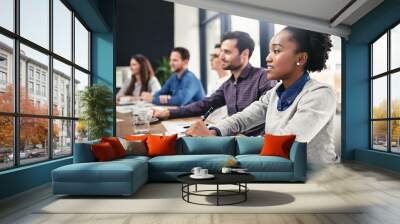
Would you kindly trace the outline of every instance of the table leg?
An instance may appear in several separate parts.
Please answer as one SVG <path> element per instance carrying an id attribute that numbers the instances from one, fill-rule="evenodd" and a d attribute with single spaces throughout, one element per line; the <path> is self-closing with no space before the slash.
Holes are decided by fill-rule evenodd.
<path id="1" fill-rule="evenodd" d="M 197 184 L 195 184 L 195 192 L 197 192 L 198 191 Z"/>
<path id="2" fill-rule="evenodd" d="M 217 184 L 217 206 L 219 206 L 219 184 Z"/>

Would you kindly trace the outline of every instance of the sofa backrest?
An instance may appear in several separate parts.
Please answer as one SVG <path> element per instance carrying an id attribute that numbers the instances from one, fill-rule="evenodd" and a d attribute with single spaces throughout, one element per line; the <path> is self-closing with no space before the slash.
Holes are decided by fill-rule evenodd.
<path id="1" fill-rule="evenodd" d="M 94 140 L 92 141 L 88 141 L 79 143 L 75 143 L 74 148 L 73 159 L 73 163 L 77 163 L 94 162 L 96 161 L 94 155 L 91 150 L 91 145 L 100 143 L 100 140 Z"/>
<path id="2" fill-rule="evenodd" d="M 242 136 L 244 137 L 239 136 L 237 137 L 236 138 L 236 155 L 251 154 L 258 154 L 260 153 L 263 146 L 263 141 L 264 143 L 263 137 L 248 137 Z"/>
<path id="3" fill-rule="evenodd" d="M 200 154 L 220 154 L 235 155 L 235 137 L 182 137 L 177 144 L 177 154 L 187 154 L 191 155 Z"/>

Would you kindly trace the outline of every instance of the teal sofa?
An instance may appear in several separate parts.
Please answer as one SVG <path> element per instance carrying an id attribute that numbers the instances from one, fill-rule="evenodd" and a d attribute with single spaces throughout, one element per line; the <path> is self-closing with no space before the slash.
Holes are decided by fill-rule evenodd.
<path id="1" fill-rule="evenodd" d="M 199 166 L 208 169 L 212 172 L 219 172 L 228 160 L 236 160 L 241 168 L 247 168 L 250 173 L 254 175 L 257 182 L 305 182 L 307 166 L 306 144 L 297 142 L 293 143 L 290 153 L 290 159 L 273 156 L 258 156 L 263 144 L 263 137 L 183 137 L 178 140 L 176 145 L 177 155 L 152 157 L 142 156 L 128 156 L 121 159 L 105 162 L 96 162 L 89 145 L 100 142 L 96 141 L 75 144 L 75 149 L 73 159 L 75 163 L 52 170 L 52 185 L 54 194 L 81 195 L 132 195 L 142 186 L 148 182 L 176 181 L 176 177 L 181 174 L 190 172 L 193 167 Z"/>

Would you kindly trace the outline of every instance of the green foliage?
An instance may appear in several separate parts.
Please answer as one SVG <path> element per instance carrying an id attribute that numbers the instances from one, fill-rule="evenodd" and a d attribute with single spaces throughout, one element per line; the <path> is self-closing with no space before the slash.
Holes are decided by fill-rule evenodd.
<path id="1" fill-rule="evenodd" d="M 170 76 L 172 72 L 169 64 L 169 60 L 167 57 L 163 57 L 159 62 L 158 60 L 158 66 L 155 72 L 158 79 L 161 85 L 163 85 Z"/>
<path id="2" fill-rule="evenodd" d="M 100 84 L 96 84 L 85 88 L 80 94 L 80 101 L 79 105 L 82 109 L 81 119 L 83 119 L 87 126 L 89 134 L 89 140 L 96 139 L 102 137 L 109 136 L 109 133 L 105 130 L 109 129 L 112 124 L 112 119 L 113 99 L 112 92 L 104 85 Z"/>

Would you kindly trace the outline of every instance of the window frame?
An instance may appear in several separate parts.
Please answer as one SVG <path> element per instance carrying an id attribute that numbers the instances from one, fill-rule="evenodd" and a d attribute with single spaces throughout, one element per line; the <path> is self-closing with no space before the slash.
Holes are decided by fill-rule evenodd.
<path id="1" fill-rule="evenodd" d="M 75 69 L 76 69 L 88 75 L 89 82 L 88 85 L 92 86 L 91 56 L 92 42 L 91 44 L 92 31 L 79 15 L 71 7 L 66 0 L 59 0 L 67 9 L 71 11 L 71 15 L 70 22 L 72 27 L 71 34 L 71 59 L 67 59 L 53 51 L 53 31 L 54 33 L 53 24 L 54 19 L 53 16 L 53 0 L 48 0 L 49 6 L 49 45 L 48 49 L 27 39 L 20 35 L 20 0 L 14 0 L 13 3 L 14 16 L 13 20 L 14 30 L 12 31 L 0 26 L 0 34 L 8 38 L 12 39 L 13 43 L 12 66 L 12 73 L 14 81 L 14 89 L 13 112 L 0 112 L 0 116 L 5 117 L 10 116 L 13 120 L 13 166 L 0 168 L 0 172 L 21 167 L 45 162 L 51 160 L 56 160 L 73 156 L 75 139 L 75 124 L 80 118 L 75 116 L 75 108 L 72 107 L 70 116 L 59 116 L 53 115 L 53 70 L 53 58 L 71 67 L 71 78 L 70 83 L 72 95 L 71 104 L 74 105 L 75 101 L 75 90 L 74 86 L 75 78 Z M 47 103 L 49 108 L 46 115 L 21 113 L 20 108 L 20 63 L 21 65 L 20 48 L 21 44 L 48 56 L 48 71 L 45 90 L 46 97 L 48 97 Z M 20 153 L 20 118 L 46 118 L 48 123 L 47 149 L 48 153 L 47 158 L 36 162 L 21 164 Z M 72 130 L 71 137 L 71 153 L 67 155 L 57 156 L 53 155 L 54 150 L 53 143 L 53 121 L 62 120 L 70 121 Z M 75 18 L 79 21 L 88 32 L 88 70 L 75 63 Z M 41 71 L 38 82 L 36 82 L 36 69 L 33 70 L 33 79 L 31 79 L 28 71 L 30 67 L 27 62 L 26 82 L 33 81 L 34 89 L 35 93 L 35 84 L 39 82 L 42 89 Z M 41 93 L 37 96 L 43 97 Z M 26 86 L 28 91 L 29 86 Z"/>
<path id="2" fill-rule="evenodd" d="M 400 72 L 400 67 L 395 68 L 391 70 L 391 50 L 392 52 L 391 43 L 391 33 L 392 29 L 399 25 L 400 27 L 400 20 L 390 26 L 386 29 L 370 42 L 368 43 L 369 51 L 369 72 L 368 70 L 369 78 L 368 77 L 369 85 L 369 149 L 375 151 L 384 152 L 392 154 L 400 154 L 400 152 L 396 152 L 392 151 L 392 121 L 400 121 L 400 117 L 392 117 L 392 105 L 391 93 L 392 89 L 391 83 L 392 75 L 396 75 L 396 73 Z M 387 113 L 386 118 L 373 118 L 373 81 L 382 77 L 386 77 L 387 93 L 387 103 L 386 107 Z M 373 44 L 385 35 L 387 35 L 387 60 L 386 71 L 375 75 L 373 73 Z M 386 127 L 387 125 L 386 151 L 381 150 L 374 148 L 373 123 L 377 121 L 387 121 Z"/>

